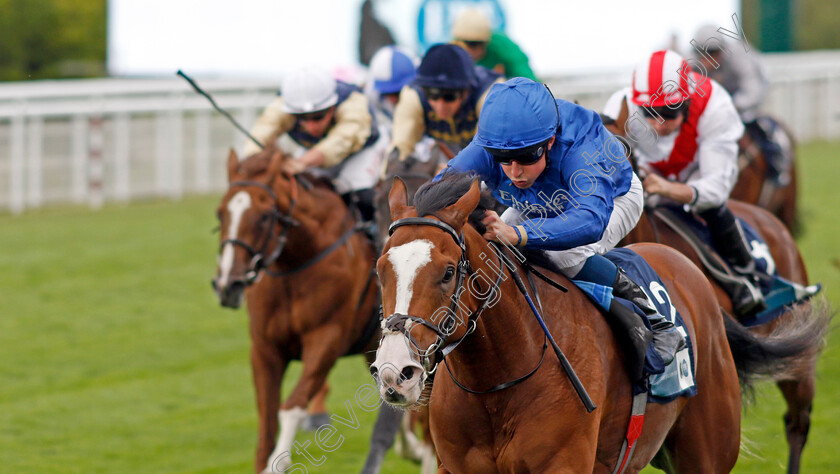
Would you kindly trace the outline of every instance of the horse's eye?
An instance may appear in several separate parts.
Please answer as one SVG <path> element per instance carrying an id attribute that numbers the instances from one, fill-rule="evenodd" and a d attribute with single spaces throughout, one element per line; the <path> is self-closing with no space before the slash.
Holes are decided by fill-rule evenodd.
<path id="1" fill-rule="evenodd" d="M 260 219 L 261 224 L 268 224 L 272 216 L 270 215 L 272 214 L 263 214 Z"/>
<path id="2" fill-rule="evenodd" d="M 455 271 L 454 267 L 450 266 L 446 269 L 442 282 L 447 283 L 452 280 L 452 278 L 454 275 Z"/>

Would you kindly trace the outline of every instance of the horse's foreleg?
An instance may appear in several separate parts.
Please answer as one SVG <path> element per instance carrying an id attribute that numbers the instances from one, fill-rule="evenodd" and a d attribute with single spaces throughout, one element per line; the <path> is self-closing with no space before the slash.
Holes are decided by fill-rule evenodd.
<path id="1" fill-rule="evenodd" d="M 779 381 L 778 385 L 787 403 L 787 410 L 784 416 L 785 429 L 789 448 L 788 474 L 799 473 L 802 452 L 806 443 L 810 425 L 810 418 L 813 398 L 815 394 L 814 377 L 810 376 L 794 381 Z"/>
<path id="2" fill-rule="evenodd" d="M 329 385 L 326 381 L 312 399 L 309 406 L 308 412 L 311 414 L 322 414 L 327 412 L 325 401 L 330 389 Z"/>
<path id="3" fill-rule="evenodd" d="M 280 389 L 284 372 L 288 363 L 275 349 L 260 344 L 254 343 L 251 350 L 251 362 L 257 402 L 259 428 L 258 433 L 258 444 L 255 459 L 255 471 L 260 472 L 266 468 L 270 453 L 273 448 L 278 429 L 277 413 L 279 406 Z"/>
<path id="4" fill-rule="evenodd" d="M 303 365 L 301 376 L 291 394 L 282 404 L 279 411 L 280 429 L 280 435 L 275 448 L 269 459 L 269 466 L 276 472 L 284 472 L 291 464 L 290 452 L 297 431 L 301 423 L 307 416 L 306 408 L 309 402 L 324 385 L 329 369 L 333 366 L 338 357 L 338 351 L 334 348 L 340 344 L 336 338 L 323 337 L 303 339 L 303 351 L 301 360 Z"/>

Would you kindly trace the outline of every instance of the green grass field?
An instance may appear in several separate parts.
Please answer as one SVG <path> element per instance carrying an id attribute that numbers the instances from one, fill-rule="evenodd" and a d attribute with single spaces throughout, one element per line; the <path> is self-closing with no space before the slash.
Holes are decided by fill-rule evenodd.
<path id="1" fill-rule="evenodd" d="M 219 308 L 208 282 L 214 272 L 218 237 L 211 232 L 218 195 L 176 202 L 154 202 L 108 207 L 97 212 L 75 208 L 38 211 L 18 217 L 0 215 L 0 472 L 121 472 L 251 472 L 256 436 L 256 415 L 248 356 L 247 314 L 244 310 L 232 311 Z M 815 143 L 800 147 L 801 206 L 806 227 L 800 242 L 813 281 L 822 281 L 833 307 L 840 307 L 840 220 L 837 211 L 840 175 L 840 143 Z M 833 337 L 820 361 L 818 387 L 809 444 L 805 451 L 803 473 L 828 473 L 840 471 L 840 454 L 834 445 L 840 438 L 840 343 Z M 787 457 L 781 419 L 784 405 L 774 386 L 764 383 L 759 387 L 756 403 L 746 408 L 743 435 L 750 454 L 743 452 L 735 472 L 781 472 Z M 375 414 L 355 409 L 362 426 L 357 429 L 337 425 L 344 444 L 332 453 L 310 452 L 327 457 L 321 466 L 308 465 L 308 472 L 358 472 L 363 463 Z M 331 374 L 330 410 L 346 415 L 345 401 L 352 401 L 356 387 L 371 381 L 361 357 L 344 358 Z M 418 468 L 389 454 L 383 472 L 419 472 Z M 283 389 L 287 392 L 300 369 L 296 364 Z M 298 440 L 312 439 L 311 434 L 299 434 Z"/>

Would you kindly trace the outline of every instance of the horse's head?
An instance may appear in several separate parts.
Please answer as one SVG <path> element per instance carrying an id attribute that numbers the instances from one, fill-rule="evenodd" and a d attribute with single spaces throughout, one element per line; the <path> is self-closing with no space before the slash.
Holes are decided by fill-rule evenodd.
<path id="1" fill-rule="evenodd" d="M 235 152 L 231 150 L 228 159 L 228 173 L 229 187 L 217 210 L 220 228 L 220 251 L 216 276 L 211 283 L 223 307 L 239 308 L 245 288 L 256 280 L 260 270 L 272 264 L 282 252 L 288 229 L 298 224 L 292 217 L 295 187 L 294 178 L 281 171 L 285 155 L 273 148 L 268 148 L 240 162 Z"/>
<path id="2" fill-rule="evenodd" d="M 464 308 L 474 308 L 477 300 L 464 288 L 469 266 L 466 253 L 463 231 L 468 218 L 480 201 L 479 181 L 459 174 L 454 180 L 443 180 L 427 185 L 417 193 L 415 207 L 408 205 L 406 188 L 402 180 L 396 179 L 389 196 L 392 223 L 391 236 L 377 262 L 377 270 L 382 290 L 383 314 L 383 335 L 371 372 L 378 384 L 383 398 L 393 405 L 409 406 L 418 402 L 429 374 L 434 372 L 446 349 L 459 341 L 475 328 L 464 319 Z M 433 187 L 433 192 L 423 193 Z"/>

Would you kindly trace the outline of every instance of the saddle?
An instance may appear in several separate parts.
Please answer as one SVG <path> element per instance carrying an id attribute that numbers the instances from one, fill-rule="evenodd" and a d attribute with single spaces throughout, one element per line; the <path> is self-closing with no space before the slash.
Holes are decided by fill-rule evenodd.
<path id="1" fill-rule="evenodd" d="M 584 291 L 602 313 L 608 316 L 606 320 L 610 326 L 624 355 L 625 365 L 631 380 L 635 383 L 644 383 L 646 375 L 661 374 L 665 367 L 661 360 L 653 349 L 650 325 L 642 310 L 628 301 L 615 298 L 620 304 L 612 304 L 612 289 L 584 282 L 572 280 L 574 284 Z M 527 250 L 523 253 L 526 259 L 525 266 L 530 281 L 532 272 L 545 280 L 547 278 L 533 267 L 540 267 L 558 274 L 563 274 L 542 250 Z"/>
<path id="2" fill-rule="evenodd" d="M 759 288 L 764 296 L 767 307 L 759 313 L 740 320 L 743 325 L 749 327 L 760 325 L 772 321 L 783 313 L 788 306 L 810 298 L 821 290 L 821 284 L 803 286 L 780 277 L 776 272 L 775 263 L 766 244 L 756 231 L 744 221 L 739 219 L 747 240 L 751 243 L 752 251 L 759 277 Z M 648 210 L 689 244 L 696 253 L 704 267 L 716 282 L 727 291 L 745 277 L 735 273 L 713 247 L 706 227 L 696 216 L 680 207 L 668 205 L 661 205 Z"/>

